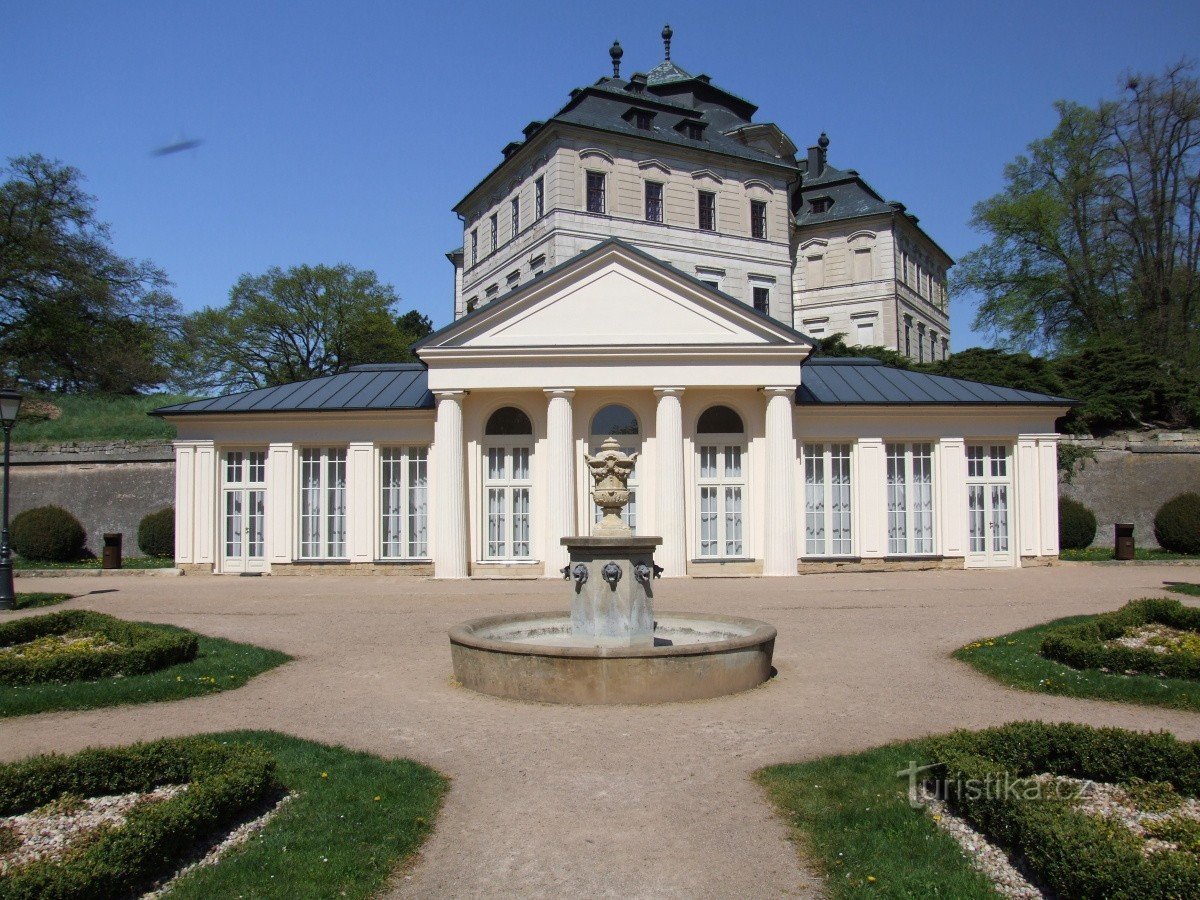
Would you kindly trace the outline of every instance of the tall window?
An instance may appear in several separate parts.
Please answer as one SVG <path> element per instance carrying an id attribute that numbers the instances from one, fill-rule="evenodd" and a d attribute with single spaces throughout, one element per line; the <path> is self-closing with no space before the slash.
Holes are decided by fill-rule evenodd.
<path id="1" fill-rule="evenodd" d="M 700 230 L 716 231 L 716 193 L 709 191 L 698 191 L 698 217 Z"/>
<path id="2" fill-rule="evenodd" d="M 852 260 L 853 268 L 853 281 L 858 282 L 870 281 L 873 277 L 872 251 L 870 247 L 854 248 Z"/>
<path id="3" fill-rule="evenodd" d="M 428 451 L 426 447 L 383 448 L 380 453 L 380 557 L 384 559 L 428 558 Z"/>
<path id="4" fill-rule="evenodd" d="M 647 221 L 661 223 L 663 219 L 663 187 L 662 183 L 647 181 L 645 185 L 645 217 Z"/>
<path id="5" fill-rule="evenodd" d="M 266 451 L 231 451 L 224 454 L 222 478 L 223 506 L 223 570 L 231 572 L 251 571 L 265 569 L 265 489 Z"/>
<path id="6" fill-rule="evenodd" d="M 498 214 L 494 213 L 490 216 L 490 248 L 493 253 L 497 250 L 498 244 Z"/>
<path id="7" fill-rule="evenodd" d="M 519 197 L 514 197 L 511 201 L 510 208 L 510 215 L 511 239 L 515 239 L 520 230 L 520 202 Z"/>
<path id="8" fill-rule="evenodd" d="M 873 319 L 860 319 L 855 321 L 856 331 L 856 341 L 859 346 L 871 346 L 875 344 L 875 339 L 874 332 L 875 328 Z"/>
<path id="9" fill-rule="evenodd" d="M 902 444 L 889 442 L 886 446 L 887 471 L 888 553 L 894 555 L 933 554 L 934 548 L 933 465 L 931 443 Z"/>
<path id="10" fill-rule="evenodd" d="M 487 559 L 523 559 L 531 557 L 532 425 L 528 415 L 514 407 L 503 407 L 492 414 L 486 425 L 483 465 L 484 482 L 483 486 L 485 515 L 484 554 Z"/>
<path id="11" fill-rule="evenodd" d="M 605 214 L 606 205 L 605 190 L 605 173 L 589 171 L 587 175 L 586 188 L 586 207 L 588 212 Z"/>
<path id="12" fill-rule="evenodd" d="M 535 206 L 534 211 L 535 219 L 540 219 L 544 214 L 544 202 L 545 198 L 544 181 L 544 177 L 540 176 L 535 180 Z"/>
<path id="13" fill-rule="evenodd" d="M 306 448 L 301 451 L 300 470 L 300 558 L 344 558 L 346 553 L 346 449 Z"/>
<path id="14" fill-rule="evenodd" d="M 805 256 L 805 288 L 814 289 L 823 287 L 825 278 L 825 259 L 823 253 L 818 252 Z"/>
<path id="15" fill-rule="evenodd" d="M 805 554 L 811 556 L 848 555 L 852 554 L 851 519 L 851 449 L 849 444 L 805 444 L 804 449 L 805 508 Z"/>
<path id="16" fill-rule="evenodd" d="M 930 361 L 933 362 L 937 360 L 938 335 L 936 331 L 930 331 Z"/>
<path id="17" fill-rule="evenodd" d="M 745 556 L 744 501 L 746 480 L 744 460 L 745 437 L 742 420 L 735 411 L 725 406 L 713 406 L 702 414 L 697 425 L 697 464 L 699 557 L 704 558 L 736 558 Z"/>
<path id="18" fill-rule="evenodd" d="M 966 449 L 967 463 L 968 531 L 970 553 L 974 555 L 984 554 L 993 557 L 994 562 L 1005 562 L 1010 553 L 1010 491 L 1011 485 L 1008 448 L 1003 445 L 968 445 Z"/>
<path id="19" fill-rule="evenodd" d="M 762 313 L 769 313 L 770 289 L 764 286 L 753 286 L 753 304 L 755 309 Z"/>
<path id="20" fill-rule="evenodd" d="M 472 230 L 471 235 L 471 257 L 472 265 L 476 264 L 478 257 L 478 228 Z"/>
<path id="21" fill-rule="evenodd" d="M 918 347 L 918 362 L 924 362 L 925 337 L 926 327 L 923 323 L 918 323 L 917 327 L 918 337 L 917 341 Z"/>
<path id="22" fill-rule="evenodd" d="M 598 411 L 592 420 L 589 441 L 591 454 L 597 453 L 602 443 L 611 436 L 620 441 L 622 451 L 630 454 L 641 451 L 641 435 L 639 422 L 635 414 L 625 406 L 617 404 L 611 404 Z M 637 523 L 638 467 L 635 466 L 628 483 L 630 493 L 629 502 L 622 512 L 622 518 L 630 528 L 636 532 Z M 598 521 L 604 516 L 599 507 L 592 503 L 594 521 Z"/>
<path id="23" fill-rule="evenodd" d="M 911 340 L 912 320 L 910 316 L 905 316 L 904 321 L 904 352 L 906 356 L 911 357 Z"/>
<path id="24" fill-rule="evenodd" d="M 765 201 L 751 200 L 750 205 L 751 227 L 751 234 L 753 238 L 762 239 L 767 239 L 767 205 Z"/>

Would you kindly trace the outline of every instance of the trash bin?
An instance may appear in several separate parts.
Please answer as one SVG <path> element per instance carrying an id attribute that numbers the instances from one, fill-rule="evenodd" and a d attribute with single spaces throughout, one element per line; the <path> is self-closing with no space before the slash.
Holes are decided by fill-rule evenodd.
<path id="1" fill-rule="evenodd" d="M 103 536 L 102 569 L 122 569 L 122 533 L 105 533 Z"/>
<path id="2" fill-rule="evenodd" d="M 1135 556 L 1134 525 L 1127 523 L 1115 524 L 1115 538 L 1114 559 L 1119 560 L 1133 560 Z"/>

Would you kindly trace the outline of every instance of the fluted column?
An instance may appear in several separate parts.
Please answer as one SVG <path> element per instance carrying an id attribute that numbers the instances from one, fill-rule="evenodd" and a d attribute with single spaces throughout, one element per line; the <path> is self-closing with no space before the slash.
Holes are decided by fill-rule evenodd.
<path id="1" fill-rule="evenodd" d="M 467 516 L 465 482 L 463 417 L 462 402 L 465 391 L 439 391 L 435 393 L 437 403 L 434 436 L 435 465 L 432 504 L 435 514 L 435 530 L 432 540 L 435 578 L 465 578 L 468 574 Z"/>
<path id="2" fill-rule="evenodd" d="M 767 399 L 765 432 L 766 454 L 766 497 L 763 523 L 764 549 L 763 574 L 776 576 L 795 575 L 797 570 L 795 470 L 796 460 L 796 448 L 793 430 L 793 400 L 796 389 L 792 387 L 767 387 L 763 389 Z"/>
<path id="3" fill-rule="evenodd" d="M 546 388 L 545 392 L 548 404 L 547 418 L 546 507 L 546 576 L 556 576 L 568 561 L 569 555 L 560 538 L 575 534 L 575 495 L 576 489 L 573 444 L 573 422 L 572 399 L 575 390 L 567 388 Z"/>
<path id="4" fill-rule="evenodd" d="M 676 387 L 662 387 L 653 389 L 658 400 L 656 412 L 656 439 L 655 508 L 656 530 L 664 541 L 655 555 L 657 564 L 663 567 L 665 576 L 676 577 L 686 575 L 686 539 L 685 504 L 686 490 L 684 467 L 681 397 L 683 389 Z"/>

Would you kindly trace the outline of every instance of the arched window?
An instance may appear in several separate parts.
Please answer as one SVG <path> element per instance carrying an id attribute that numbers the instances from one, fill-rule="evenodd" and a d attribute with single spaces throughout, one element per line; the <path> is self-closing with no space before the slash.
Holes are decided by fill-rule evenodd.
<path id="1" fill-rule="evenodd" d="M 485 427 L 486 440 L 483 450 L 483 488 L 486 516 L 483 555 L 489 559 L 526 559 L 531 556 L 532 424 L 527 414 L 510 405 L 497 410 L 489 417 Z"/>
<path id="2" fill-rule="evenodd" d="M 699 557 L 704 558 L 736 558 L 745 556 L 745 533 L 743 517 L 746 480 L 745 469 L 745 437 L 743 421 L 737 412 L 726 406 L 720 405 L 708 408 L 697 421 L 697 466 Z"/>
<path id="3" fill-rule="evenodd" d="M 589 437 L 589 452 L 594 453 L 598 452 L 602 443 L 611 435 L 620 442 L 622 450 L 627 453 L 641 452 L 642 438 L 638 419 L 630 409 L 620 404 L 610 404 L 597 412 L 592 420 Z M 636 532 L 637 522 L 637 493 L 639 463 L 635 467 L 629 479 L 630 498 L 628 504 L 622 511 L 622 518 L 631 529 Z M 592 503 L 594 521 L 598 521 L 604 516 L 599 507 Z"/>

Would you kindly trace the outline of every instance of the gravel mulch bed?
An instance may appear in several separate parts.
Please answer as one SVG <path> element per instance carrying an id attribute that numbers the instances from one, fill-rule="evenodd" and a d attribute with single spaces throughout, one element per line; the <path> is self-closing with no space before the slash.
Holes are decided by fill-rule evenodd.
<path id="1" fill-rule="evenodd" d="M 1106 642 L 1107 645 L 1120 646 L 1132 649 L 1145 650 L 1164 655 L 1186 649 L 1189 644 L 1196 642 L 1197 638 L 1195 633 L 1181 630 L 1159 623 L 1149 623 L 1129 630 L 1126 634 Z"/>

